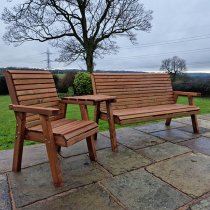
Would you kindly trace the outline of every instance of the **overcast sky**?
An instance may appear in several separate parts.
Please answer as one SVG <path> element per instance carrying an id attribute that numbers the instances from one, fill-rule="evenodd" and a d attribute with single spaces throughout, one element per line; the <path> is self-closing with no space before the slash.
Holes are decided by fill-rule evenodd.
<path id="1" fill-rule="evenodd" d="M 158 71 L 161 64 L 161 60 L 176 55 L 186 60 L 188 71 L 199 72 L 210 72 L 210 0 L 140 0 L 141 3 L 144 3 L 146 9 L 150 9 L 154 11 L 153 16 L 151 33 L 137 32 L 138 45 L 133 46 L 127 39 L 120 38 L 117 41 L 119 45 L 119 52 L 115 55 L 106 56 L 102 59 L 97 59 L 95 69 L 106 70 L 128 70 L 151 71 Z M 14 47 L 13 45 L 6 45 L 2 39 L 5 29 L 4 23 L 0 20 L 0 67 L 16 66 L 21 67 L 29 67 L 46 68 L 46 53 L 48 46 L 52 53 L 51 58 L 53 60 L 58 56 L 57 52 L 46 43 L 42 43 L 34 42 L 26 43 L 18 47 Z M 81 69 L 86 67 L 82 62 L 76 62 L 70 65 L 53 62 L 51 64 L 52 68 L 77 68 Z M 0 14 L 4 7 L 10 7 L 11 3 L 6 0 L 1 0 Z"/>

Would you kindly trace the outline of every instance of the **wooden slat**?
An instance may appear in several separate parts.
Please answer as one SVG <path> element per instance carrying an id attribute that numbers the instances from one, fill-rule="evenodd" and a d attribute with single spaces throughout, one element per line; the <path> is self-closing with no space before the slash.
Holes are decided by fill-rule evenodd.
<path id="1" fill-rule="evenodd" d="M 29 90 L 15 91 L 17 92 L 17 96 L 28 95 L 38 94 L 43 93 L 49 93 L 56 92 L 56 88 L 46 88 L 48 89 L 45 88 L 43 89 L 37 89 Z"/>
<path id="2" fill-rule="evenodd" d="M 35 84 L 41 84 L 50 83 L 54 83 L 54 80 L 52 79 L 45 79 L 39 78 L 41 79 L 25 79 L 21 80 L 23 79 L 14 80 L 14 84 L 16 85 L 20 85 Z"/>
<path id="3" fill-rule="evenodd" d="M 34 79 L 36 78 L 41 79 L 39 78 L 46 79 L 51 79 L 53 78 L 51 74 L 47 73 L 49 74 L 38 73 L 40 74 L 33 73 L 29 74 L 22 74 L 18 73 L 20 74 L 12 74 L 12 78 L 15 79 Z"/>
<path id="4" fill-rule="evenodd" d="M 56 92 L 52 92 L 52 93 L 37 94 L 32 95 L 28 95 L 20 96 L 18 97 L 19 101 L 25 101 L 37 99 L 48 98 L 52 97 L 56 97 L 57 95 L 57 93 Z"/>
<path id="5" fill-rule="evenodd" d="M 9 70 L 7 71 L 13 74 L 41 74 L 39 73 L 44 74 L 49 74 L 50 72 L 49 71 L 41 70 Z"/>
<path id="6" fill-rule="evenodd" d="M 48 83 L 50 84 L 46 83 L 48 84 L 42 84 L 32 85 L 34 84 L 26 85 L 16 85 L 15 88 L 17 90 L 31 90 L 36 89 L 51 88 L 55 88 L 55 84 L 53 83 Z"/>
<path id="7" fill-rule="evenodd" d="M 21 101 L 20 104 L 23 105 L 33 105 L 43 103 L 57 101 L 59 101 L 59 98 L 57 97 L 52 97 L 50 98 L 46 98 L 31 100 L 25 101 Z"/>
<path id="8" fill-rule="evenodd" d="M 186 112 L 174 113 L 162 115 L 147 117 L 141 118 L 137 118 L 125 120 L 120 121 L 118 124 L 125 125 L 131 124 L 139 122 L 142 122 L 154 120 L 167 119 L 169 118 L 180 117 L 192 115 L 199 114 L 199 111 L 189 111 L 191 112 Z"/>

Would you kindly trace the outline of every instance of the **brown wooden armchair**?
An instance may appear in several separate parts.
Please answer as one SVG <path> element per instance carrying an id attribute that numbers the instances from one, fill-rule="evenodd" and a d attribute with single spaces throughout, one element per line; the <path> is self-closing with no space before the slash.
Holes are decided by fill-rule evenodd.
<path id="1" fill-rule="evenodd" d="M 10 109 L 14 110 L 16 118 L 16 137 L 14 149 L 13 164 L 12 170 L 15 172 L 21 171 L 21 167 L 23 147 L 24 140 L 28 140 L 45 143 L 50 164 L 54 186 L 61 186 L 63 182 L 59 160 L 57 152 L 60 151 L 61 146 L 67 147 L 76 143 L 86 138 L 89 154 L 91 160 L 96 160 L 96 154 L 95 143 L 92 136 L 98 132 L 98 127 L 96 123 L 92 121 L 86 120 L 87 118 L 83 116 L 83 120 L 70 120 L 65 118 L 67 102 L 62 101 L 58 97 L 53 78 L 51 73 L 47 71 L 10 70 L 5 72 L 5 75 L 12 103 L 9 107 Z M 81 115 L 86 115 L 85 110 L 83 110 Z"/>

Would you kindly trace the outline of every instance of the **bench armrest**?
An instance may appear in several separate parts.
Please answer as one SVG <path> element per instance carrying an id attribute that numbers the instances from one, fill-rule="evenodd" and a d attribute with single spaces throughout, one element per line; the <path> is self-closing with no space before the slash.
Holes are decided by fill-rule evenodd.
<path id="1" fill-rule="evenodd" d="M 174 91 L 174 94 L 178 96 L 185 96 L 194 97 L 201 96 L 201 93 L 195 92 L 186 92 L 178 91 Z"/>
<path id="2" fill-rule="evenodd" d="M 9 109 L 13 110 L 17 112 L 28 113 L 37 114 L 49 116 L 55 115 L 59 113 L 59 109 L 53 108 L 45 108 L 41 107 L 31 106 L 18 105 L 10 104 L 9 107 Z"/>
<path id="3" fill-rule="evenodd" d="M 73 104 L 90 105 L 94 105 L 101 102 L 105 101 L 112 102 L 116 102 L 116 98 L 115 96 L 101 95 L 85 95 L 83 96 L 79 96 L 67 97 L 63 97 L 61 102 L 64 103 L 69 104 Z"/>

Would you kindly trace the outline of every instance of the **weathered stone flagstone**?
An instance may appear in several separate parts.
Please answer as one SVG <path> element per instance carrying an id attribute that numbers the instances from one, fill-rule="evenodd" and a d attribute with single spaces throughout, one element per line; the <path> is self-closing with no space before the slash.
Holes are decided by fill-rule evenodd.
<path id="1" fill-rule="evenodd" d="M 11 210 L 11 204 L 10 200 L 9 189 L 7 181 L 7 179 L 6 175 L 0 175 L 0 210 Z"/>
<path id="2" fill-rule="evenodd" d="M 203 127 L 209 129 L 210 129 L 210 119 L 208 120 L 206 120 L 198 118 L 198 123 L 199 127 Z M 185 117 L 183 118 L 179 118 L 175 120 L 178 122 L 189 124 L 191 125 L 191 121 L 190 117 Z"/>
<path id="3" fill-rule="evenodd" d="M 210 121 L 210 114 L 207 114 L 203 115 L 198 115 L 198 119 L 201 119 Z"/>
<path id="4" fill-rule="evenodd" d="M 36 165 L 42 163 L 49 161 L 48 160 L 46 149 L 44 144 L 36 144 L 38 145 L 25 146 L 23 151 L 22 168 L 28 167 L 29 166 Z M 5 173 L 3 172 L 11 171 L 12 169 L 13 154 L 13 150 L 4 150 L 6 151 L 1 151 L 0 158 L 0 173 Z"/>
<path id="5" fill-rule="evenodd" d="M 149 146 L 155 145 L 161 143 L 162 143 L 165 141 L 145 133 L 132 128 L 121 128 L 116 130 L 117 136 L 117 141 L 122 144 L 132 149 L 138 149 L 143 148 Z M 109 136 L 109 132 L 104 132 L 103 134 L 107 136 Z"/>
<path id="6" fill-rule="evenodd" d="M 191 133 L 183 131 L 181 131 L 177 129 L 170 129 L 172 130 L 161 131 L 152 133 L 152 135 L 154 135 L 155 136 L 171 142 L 175 142 L 174 143 L 183 141 L 195 138 L 198 136 Z"/>
<path id="7" fill-rule="evenodd" d="M 77 155 L 82 154 L 88 153 L 88 150 L 86 140 L 83 140 L 69 147 L 61 149 L 61 153 L 62 157 L 68 157 Z M 111 143 L 109 138 L 103 135 L 99 134 L 98 133 L 98 137 L 96 143 L 96 149 L 99 150 L 105 148 L 111 147 Z"/>
<path id="8" fill-rule="evenodd" d="M 147 165 L 151 163 L 151 161 L 145 158 L 139 154 L 123 146 L 119 146 L 118 148 L 118 152 L 113 153 L 110 149 L 110 148 L 98 151 L 97 154 L 97 161 L 106 169 L 114 175 L 118 175 L 127 171 L 129 171 L 140 168 L 141 167 Z"/>
<path id="9" fill-rule="evenodd" d="M 105 178 L 110 177 L 110 175 L 106 172 L 95 162 L 91 162 L 87 156 L 88 155 L 83 155 L 79 156 L 73 157 L 61 160 L 62 171 L 64 182 L 64 186 L 56 189 L 52 183 L 51 172 L 48 163 L 43 164 L 28 168 L 23 169 L 21 173 L 16 173 L 10 172 L 9 177 L 11 188 L 14 198 L 16 206 L 19 207 L 26 205 L 37 200 L 46 198 L 51 196 L 68 190 L 74 188 L 92 183 Z"/>
<path id="10" fill-rule="evenodd" d="M 143 155 L 156 161 L 164 160 L 165 159 L 182 154 L 191 151 L 189 148 L 181 146 L 168 142 L 165 143 L 157 145 L 142 149 L 136 151 Z"/>
<path id="11" fill-rule="evenodd" d="M 163 122 L 150 124 L 136 127 L 133 128 L 147 133 L 149 133 L 163 130 L 167 130 L 169 129 L 181 127 L 186 126 L 183 124 L 178 122 L 172 121 L 170 126 L 166 126 L 165 123 L 165 121 Z"/>
<path id="12" fill-rule="evenodd" d="M 191 200 L 189 197 L 173 188 L 164 182 L 150 174 L 143 169 L 139 169 L 134 171 L 105 180 L 102 181 L 102 184 L 129 209 L 134 210 L 174 210 L 183 205 Z"/>
<path id="13" fill-rule="evenodd" d="M 192 206 L 191 206 L 189 210 L 209 210 L 210 208 L 210 197 L 209 197 L 205 199 L 200 201 L 200 202 Z"/>
<path id="14" fill-rule="evenodd" d="M 210 132 L 204 132 L 206 133 L 202 133 L 202 137 L 203 136 L 210 138 Z"/>
<path id="15" fill-rule="evenodd" d="M 185 132 L 193 133 L 193 127 L 189 125 L 190 126 L 179 127 L 178 130 L 187 131 Z M 195 134 L 195 135 L 200 136 L 201 134 L 205 134 L 206 132 L 210 132 L 210 129 L 205 128 L 201 127 L 199 127 L 199 134 Z"/>
<path id="16" fill-rule="evenodd" d="M 119 206 L 107 192 L 97 185 L 96 184 L 94 185 L 90 185 L 71 192 L 65 193 L 66 194 L 55 198 L 46 200 L 39 202 L 36 203 L 20 209 L 23 210 L 59 210 L 57 209 L 64 210 L 123 210 L 123 208 Z"/>
<path id="17" fill-rule="evenodd" d="M 190 148 L 195 151 L 208 155 L 210 155 L 210 138 L 203 137 L 199 137 L 201 138 L 198 138 L 191 140 L 183 142 L 180 142 L 180 145 L 186 146 Z"/>
<path id="18" fill-rule="evenodd" d="M 181 191 L 193 196 L 200 196 L 206 192 L 210 191 L 210 157 L 199 153 L 196 154 L 190 153 L 172 158 L 165 161 L 159 162 L 147 167 L 147 170 L 152 173 L 159 177 L 163 180 L 169 183 Z"/>

